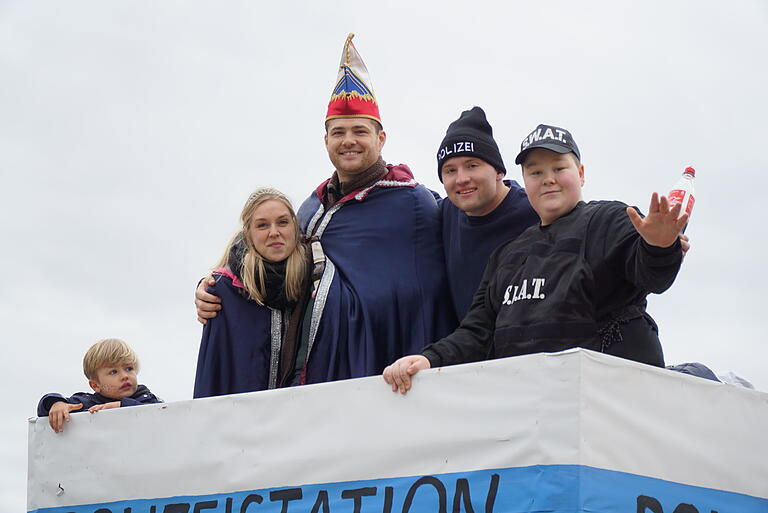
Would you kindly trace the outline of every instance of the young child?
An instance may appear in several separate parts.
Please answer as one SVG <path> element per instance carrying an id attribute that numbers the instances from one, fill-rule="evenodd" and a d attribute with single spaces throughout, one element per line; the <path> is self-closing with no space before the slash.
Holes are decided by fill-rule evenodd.
<path id="1" fill-rule="evenodd" d="M 137 385 L 137 377 L 139 362 L 135 352 L 121 339 L 104 339 L 94 344 L 86 353 L 83 360 L 83 369 L 89 385 L 95 393 L 79 392 L 68 398 L 54 393 L 43 396 L 38 405 L 37 413 L 38 417 L 48 416 L 50 425 L 55 432 L 59 433 L 63 431 L 64 423 L 70 421 L 70 412 L 82 409 L 86 409 L 92 413 L 104 409 L 163 402 L 143 385 Z"/>
<path id="2" fill-rule="evenodd" d="M 679 235 L 687 220 L 687 215 L 679 216 L 680 204 L 670 209 L 667 199 L 654 192 L 647 217 L 641 217 L 636 209 L 617 201 L 583 201 L 584 168 L 578 147 L 568 131 L 554 126 L 540 125 L 522 141 L 516 163 L 521 164 L 526 193 L 541 222 L 529 228 L 516 239 L 499 247 L 491 256 L 469 312 L 454 333 L 426 347 L 421 354 L 403 357 L 385 369 L 384 377 L 394 391 L 407 392 L 411 385 L 411 376 L 422 369 L 494 358 L 582 347 L 657 366 L 665 365 L 656 325 L 646 311 L 646 296 L 650 293 L 661 293 L 671 286 L 681 265 L 683 247 Z"/>

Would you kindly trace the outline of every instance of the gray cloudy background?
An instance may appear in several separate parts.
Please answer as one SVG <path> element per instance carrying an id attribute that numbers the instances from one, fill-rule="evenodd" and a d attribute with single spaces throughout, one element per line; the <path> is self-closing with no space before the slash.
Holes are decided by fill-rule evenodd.
<path id="1" fill-rule="evenodd" d="M 68 394 L 87 388 L 80 361 L 88 346 L 102 337 L 124 337 L 143 360 L 140 380 L 168 401 L 190 399 L 200 332 L 192 304 L 195 284 L 219 256 L 248 194 L 258 186 L 278 186 L 298 204 L 332 171 L 322 143 L 324 115 L 346 33 L 356 32 L 355 43 L 370 71 L 388 135 L 384 156 L 388 162 L 409 164 L 418 180 L 441 193 L 433 156 L 449 122 L 474 104 L 485 108 L 513 179 L 520 175 L 513 161 L 520 140 L 541 121 L 569 128 L 579 142 L 586 167 L 586 199 L 620 199 L 646 210 L 651 191 L 667 191 L 688 164 L 697 168 L 697 202 L 688 232 L 694 245 L 672 290 L 650 299 L 650 312 L 659 321 L 667 362 L 702 361 L 718 371 L 734 371 L 767 392 L 764 307 L 768 154 L 765 146 L 768 79 L 768 4 L 764 0 L 608 2 L 413 2 L 369 3 L 205 1 L 74 1 L 0 0 L 0 268 L 5 270 L 0 297 L 3 355 L 0 365 L 4 403 L 0 426 L 0 512 L 25 509 L 27 421 L 41 395 L 52 390 Z"/>

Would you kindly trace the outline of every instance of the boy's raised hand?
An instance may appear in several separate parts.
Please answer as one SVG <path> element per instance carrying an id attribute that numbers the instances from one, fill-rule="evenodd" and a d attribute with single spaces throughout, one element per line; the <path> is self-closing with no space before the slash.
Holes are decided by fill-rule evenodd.
<path id="1" fill-rule="evenodd" d="M 660 247 L 668 247 L 675 243 L 688 220 L 688 215 L 679 216 L 683 204 L 679 203 L 670 208 L 666 197 L 653 192 L 648 213 L 643 219 L 636 210 L 630 207 L 627 208 L 627 213 L 636 230 L 649 245 Z"/>
<path id="2" fill-rule="evenodd" d="M 70 404 L 63 401 L 58 401 L 49 409 L 49 423 L 52 429 L 57 433 L 63 433 L 64 423 L 70 421 L 70 412 L 82 408 L 83 404 L 79 403 L 75 404 Z"/>
<path id="3" fill-rule="evenodd" d="M 101 410 L 106 409 L 116 408 L 120 407 L 121 403 L 120 401 L 114 401 L 112 402 L 91 406 L 88 410 L 91 414 Z"/>

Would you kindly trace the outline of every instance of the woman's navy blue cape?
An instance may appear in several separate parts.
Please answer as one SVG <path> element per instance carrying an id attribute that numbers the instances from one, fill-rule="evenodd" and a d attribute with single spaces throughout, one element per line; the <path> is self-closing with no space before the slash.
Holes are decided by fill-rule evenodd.
<path id="1" fill-rule="evenodd" d="M 214 274 L 218 282 L 208 290 L 221 299 L 222 308 L 216 317 L 205 324 L 200 347 L 193 395 L 195 398 L 254 391 L 267 389 L 269 385 L 272 346 L 271 327 L 272 310 L 246 298 L 234 284 L 231 277 L 218 274 Z"/>

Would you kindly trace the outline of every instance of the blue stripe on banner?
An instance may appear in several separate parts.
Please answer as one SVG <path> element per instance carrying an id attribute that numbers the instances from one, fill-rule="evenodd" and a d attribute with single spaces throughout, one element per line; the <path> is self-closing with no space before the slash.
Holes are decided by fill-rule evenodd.
<path id="1" fill-rule="evenodd" d="M 548 465 L 420 476 L 257 490 L 209 495 L 121 501 L 101 504 L 37 509 L 30 513 L 452 513 L 574 513 L 578 512 L 601 513 L 767 513 L 768 500 L 735 493 L 691 486 L 636 475 L 577 465 Z"/>

